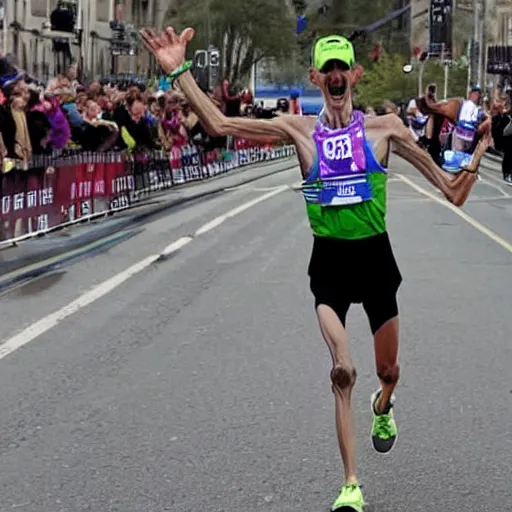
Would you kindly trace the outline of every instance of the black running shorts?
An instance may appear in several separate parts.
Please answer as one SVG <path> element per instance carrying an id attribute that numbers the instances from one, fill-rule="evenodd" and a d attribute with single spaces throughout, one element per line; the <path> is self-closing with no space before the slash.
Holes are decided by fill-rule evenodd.
<path id="1" fill-rule="evenodd" d="M 329 306 L 335 311 L 345 327 L 346 316 L 351 304 L 362 303 L 368 317 L 373 335 L 386 322 L 398 315 L 397 294 L 402 278 L 392 250 L 388 234 L 384 233 L 372 237 L 356 240 L 347 240 L 315 236 L 308 272 L 310 279 L 310 287 L 315 299 L 315 309 L 321 304 Z"/>

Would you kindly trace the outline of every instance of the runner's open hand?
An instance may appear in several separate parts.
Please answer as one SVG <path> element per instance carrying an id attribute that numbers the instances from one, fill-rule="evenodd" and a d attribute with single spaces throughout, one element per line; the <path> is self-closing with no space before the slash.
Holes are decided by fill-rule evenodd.
<path id="1" fill-rule="evenodd" d="M 171 73 L 181 66 L 185 59 L 187 45 L 192 39 L 195 33 L 192 28 L 187 28 L 178 36 L 172 27 L 168 27 L 159 35 L 152 29 L 144 29 L 139 32 L 146 47 L 155 57 L 160 65 L 167 73 Z"/>

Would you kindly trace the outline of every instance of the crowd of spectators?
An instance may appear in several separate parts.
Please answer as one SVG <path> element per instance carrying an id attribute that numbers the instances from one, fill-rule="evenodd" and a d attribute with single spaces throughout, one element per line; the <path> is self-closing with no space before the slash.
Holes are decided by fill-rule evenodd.
<path id="1" fill-rule="evenodd" d="M 158 84 L 149 87 L 141 80 L 126 78 L 112 77 L 84 85 L 77 79 L 77 65 L 70 66 L 65 73 L 54 78 L 45 85 L 36 82 L 14 68 L 4 58 L 0 58 L 0 152 L 4 161 L 4 172 L 10 170 L 5 166 L 29 162 L 32 155 L 51 154 L 67 149 L 74 149 L 94 152 L 116 150 L 133 152 L 157 150 L 168 150 L 194 144 L 207 151 L 222 151 L 231 143 L 226 138 L 209 136 L 183 95 L 173 88 L 162 89 Z M 225 82 L 208 94 L 213 102 L 228 116 L 241 115 L 257 115 L 250 91 L 230 92 Z"/>
<path id="2" fill-rule="evenodd" d="M 476 96 L 476 100 L 482 111 L 482 119 L 491 119 L 491 143 L 488 151 L 497 155 L 502 159 L 502 169 L 503 179 L 506 184 L 512 186 L 512 111 L 510 91 L 496 90 L 484 97 L 481 93 Z M 424 121 L 417 126 L 413 125 L 416 120 L 427 117 L 418 112 L 415 97 L 406 102 L 396 102 L 386 101 L 381 105 L 366 107 L 362 105 L 354 106 L 371 116 L 393 113 L 401 117 L 405 125 L 410 127 L 416 141 L 425 129 Z M 446 141 L 453 127 L 446 119 L 441 119 L 442 123 L 435 131 L 439 134 L 439 140 L 438 149 L 445 146 Z M 435 84 L 430 84 L 429 89 L 435 97 L 436 91 Z M 477 88 L 470 91 L 468 98 L 475 92 Z"/>
<path id="3" fill-rule="evenodd" d="M 0 153 L 3 158 L 3 171 L 6 172 L 20 162 L 29 164 L 32 155 L 51 154 L 66 149 L 74 149 L 94 152 L 112 150 L 133 151 L 170 150 L 193 144 L 207 151 L 221 151 L 231 145 L 227 138 L 209 136 L 183 95 L 171 87 L 163 87 L 159 83 L 149 88 L 143 81 L 130 78 L 111 77 L 84 85 L 77 78 L 77 65 L 71 65 L 65 72 L 43 85 L 31 79 L 12 66 L 6 58 L 0 58 Z M 278 112 L 300 114 L 300 102 L 297 94 L 278 100 L 276 109 L 266 109 L 254 104 L 252 92 L 231 86 L 226 80 L 208 93 L 213 102 L 228 116 L 244 116 L 266 118 L 275 116 Z M 492 118 L 493 147 L 503 154 L 503 173 L 505 181 L 512 185 L 512 119 L 509 102 L 503 96 L 495 95 L 490 101 L 484 100 L 482 106 L 488 116 Z M 407 120 L 408 105 L 388 101 L 374 109 L 356 106 L 371 116 L 393 112 Z"/>

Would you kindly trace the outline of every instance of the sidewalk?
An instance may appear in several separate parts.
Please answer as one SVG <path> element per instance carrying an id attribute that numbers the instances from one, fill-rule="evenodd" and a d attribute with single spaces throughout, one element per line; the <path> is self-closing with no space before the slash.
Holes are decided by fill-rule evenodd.
<path id="1" fill-rule="evenodd" d="M 60 264 L 92 252 L 104 249 L 109 246 L 135 234 L 143 223 L 153 217 L 195 200 L 222 193 L 227 189 L 249 183 L 273 174 L 285 171 L 297 166 L 296 156 L 272 162 L 255 164 L 231 171 L 230 173 L 203 181 L 177 186 L 152 197 L 130 209 L 115 213 L 111 216 L 79 224 L 50 233 L 45 236 L 27 240 L 0 250 L 0 289 L 10 285 L 17 281 L 38 275 Z"/>

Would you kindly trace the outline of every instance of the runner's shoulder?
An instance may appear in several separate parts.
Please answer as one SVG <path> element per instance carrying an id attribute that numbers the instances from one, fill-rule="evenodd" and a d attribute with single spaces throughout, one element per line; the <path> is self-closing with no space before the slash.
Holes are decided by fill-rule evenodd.
<path id="1" fill-rule="evenodd" d="M 400 133 L 405 127 L 405 126 L 401 118 L 397 114 L 391 113 L 387 114 L 378 116 L 365 116 L 365 129 L 367 134 L 375 131 L 381 134 L 388 133 Z"/>
<path id="2" fill-rule="evenodd" d="M 301 116 L 289 114 L 280 114 L 279 116 L 272 119 L 271 122 L 275 123 L 286 128 L 299 131 L 306 133 L 310 133 L 314 130 L 317 118 L 316 116 Z"/>

